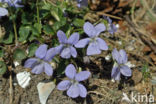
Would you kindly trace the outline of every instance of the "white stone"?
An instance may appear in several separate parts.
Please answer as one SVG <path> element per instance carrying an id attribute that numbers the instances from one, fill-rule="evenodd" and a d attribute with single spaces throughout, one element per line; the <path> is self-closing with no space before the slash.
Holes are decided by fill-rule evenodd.
<path id="1" fill-rule="evenodd" d="M 30 72 L 24 71 L 25 72 L 21 72 L 16 75 L 17 80 L 19 85 L 23 88 L 26 88 L 29 84 L 30 79 L 31 80 L 30 76 Z"/>
<path id="2" fill-rule="evenodd" d="M 29 50 L 27 49 L 26 48 L 26 53 L 29 54 Z"/>
<path id="3" fill-rule="evenodd" d="M 110 81 L 114 83 L 116 81 L 114 79 L 110 79 L 112 80 Z"/>
<path id="4" fill-rule="evenodd" d="M 126 65 L 131 68 L 135 67 L 135 65 L 133 63 L 132 65 L 130 61 L 129 61 L 124 65 Z"/>
<path id="5" fill-rule="evenodd" d="M 110 54 L 109 56 L 108 54 L 105 58 L 105 60 L 109 61 L 111 58 Z"/>
<path id="6" fill-rule="evenodd" d="M 120 45 L 122 45 L 122 41 L 118 41 L 116 42 Z"/>
<path id="7" fill-rule="evenodd" d="M 15 67 L 21 64 L 17 61 L 14 61 L 14 63 Z"/>
<path id="8" fill-rule="evenodd" d="M 56 69 L 57 66 L 55 62 L 52 62 L 50 63 L 53 69 Z"/>
<path id="9" fill-rule="evenodd" d="M 115 28 L 119 28 L 120 27 L 119 24 L 114 25 L 117 27 Z"/>
<path id="10" fill-rule="evenodd" d="M 54 89 L 55 87 L 55 83 L 53 82 L 43 83 L 45 82 L 40 82 L 39 84 L 38 82 L 37 88 L 39 95 L 39 99 L 41 104 L 46 104 L 46 102 L 50 94 Z"/>

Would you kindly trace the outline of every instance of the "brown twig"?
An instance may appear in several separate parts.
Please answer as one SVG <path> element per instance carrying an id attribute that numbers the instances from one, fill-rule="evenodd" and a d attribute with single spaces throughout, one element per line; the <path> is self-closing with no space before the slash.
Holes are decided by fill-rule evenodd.
<path id="1" fill-rule="evenodd" d="M 122 18 L 120 17 L 109 14 L 105 13 L 102 11 L 95 13 L 100 16 L 101 15 L 108 16 L 115 19 L 122 20 Z"/>
<path id="2" fill-rule="evenodd" d="M 155 54 L 156 54 L 156 46 L 154 45 L 153 44 L 149 39 L 148 40 L 146 36 L 145 38 L 146 35 L 142 32 L 133 24 L 128 16 L 125 16 L 125 18 L 129 25 L 130 25 L 133 31 L 131 32 L 135 33 L 133 34 L 137 36 L 135 37 L 138 37 L 146 44 L 152 49 Z M 134 28 L 132 28 L 132 27 L 133 27 Z"/>
<path id="3" fill-rule="evenodd" d="M 9 92 L 10 96 L 10 100 L 9 104 L 12 104 L 13 98 L 13 94 L 12 81 L 12 68 L 10 67 L 8 68 L 10 72 L 9 81 L 10 87 Z"/>

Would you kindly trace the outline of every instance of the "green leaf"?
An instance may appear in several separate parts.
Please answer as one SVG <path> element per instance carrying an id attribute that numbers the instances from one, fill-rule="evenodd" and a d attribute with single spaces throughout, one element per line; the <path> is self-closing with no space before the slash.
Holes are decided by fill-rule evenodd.
<path id="1" fill-rule="evenodd" d="M 23 50 L 19 48 L 18 48 L 14 51 L 13 55 L 13 59 L 16 60 L 20 61 L 24 59 L 25 57 L 26 59 L 26 52 Z"/>
<path id="2" fill-rule="evenodd" d="M 66 18 L 61 18 L 61 21 L 59 22 L 55 22 L 53 25 L 53 29 L 56 31 L 66 24 Z"/>
<path id="3" fill-rule="evenodd" d="M 60 75 L 64 73 L 66 65 L 67 65 L 67 61 L 63 60 L 61 60 L 61 61 L 57 69 L 56 68 L 57 75 Z"/>
<path id="4" fill-rule="evenodd" d="M 43 30 L 45 34 L 49 34 L 53 35 L 54 33 L 54 31 L 50 25 L 44 25 L 43 28 Z"/>
<path id="5" fill-rule="evenodd" d="M 85 22 L 83 19 L 78 19 L 78 18 L 74 20 L 73 23 L 76 27 L 83 27 L 83 26 Z"/>
<path id="6" fill-rule="evenodd" d="M 37 39 L 34 35 L 30 35 L 29 40 L 30 42 L 36 39 Z"/>
<path id="7" fill-rule="evenodd" d="M 6 64 L 2 61 L 0 61 L 0 75 L 6 74 L 5 73 L 7 69 Z"/>
<path id="8" fill-rule="evenodd" d="M 50 3 L 46 3 L 46 4 L 42 6 L 42 9 L 49 10 L 51 9 L 52 5 Z"/>
<path id="9" fill-rule="evenodd" d="M 21 20 L 22 24 L 32 24 L 32 22 L 34 19 L 33 15 L 28 14 L 30 13 L 24 12 L 22 14 Z M 29 15 L 29 16 L 28 17 L 28 15 Z"/>
<path id="10" fill-rule="evenodd" d="M 2 47 L 0 47 L 0 57 L 3 57 L 4 55 L 4 51 Z"/>
<path id="11" fill-rule="evenodd" d="M 35 52 L 38 47 L 38 45 L 34 43 L 33 43 L 29 46 L 28 50 L 29 52 L 28 57 L 30 57 L 34 56 Z"/>
<path id="12" fill-rule="evenodd" d="M 33 27 L 32 28 L 32 35 L 39 36 L 41 33 L 42 25 L 38 23 L 35 23 Z"/>
<path id="13" fill-rule="evenodd" d="M 40 19 L 45 19 L 46 17 L 50 16 L 50 12 L 47 10 L 43 10 L 45 9 L 41 10 L 40 11 Z"/>
<path id="14" fill-rule="evenodd" d="M 60 21 L 60 18 L 58 14 L 56 9 L 55 9 L 51 11 L 51 15 L 58 21 Z"/>
<path id="15" fill-rule="evenodd" d="M 8 38 L 3 40 L 3 43 L 8 44 L 12 43 L 13 41 L 13 33 L 11 31 Z"/>
<path id="16" fill-rule="evenodd" d="M 53 29 L 56 31 L 61 27 L 61 23 L 59 22 L 55 22 L 53 25 Z"/>
<path id="17" fill-rule="evenodd" d="M 23 41 L 27 40 L 27 38 L 29 34 L 31 29 L 30 26 L 21 26 L 19 30 L 19 34 L 20 38 L 19 36 L 19 41 L 23 42 Z"/>

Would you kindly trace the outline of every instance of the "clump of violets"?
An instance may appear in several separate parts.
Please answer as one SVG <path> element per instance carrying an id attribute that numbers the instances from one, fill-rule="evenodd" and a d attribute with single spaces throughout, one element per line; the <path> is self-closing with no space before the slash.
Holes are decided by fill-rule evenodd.
<path id="1" fill-rule="evenodd" d="M 1 8 L 0 6 L 0 17 L 8 15 L 8 10 L 4 8 Z"/>
<path id="2" fill-rule="evenodd" d="M 117 26 L 116 28 L 115 24 L 113 24 L 111 19 L 107 16 L 104 16 L 104 19 L 108 21 L 108 29 L 107 29 L 109 33 L 113 35 L 117 30 Z"/>
<path id="3" fill-rule="evenodd" d="M 126 64 L 128 59 L 127 56 L 126 52 L 122 49 L 119 51 L 116 50 L 118 49 L 114 49 L 112 52 L 112 56 L 115 61 L 114 65 L 112 70 L 111 77 L 116 80 L 120 80 L 120 76 L 121 74 L 128 77 L 132 75 L 132 71 L 131 70 Z"/>
<path id="4" fill-rule="evenodd" d="M 26 68 L 30 68 L 32 69 L 31 72 L 35 74 L 39 74 L 43 72 L 44 72 L 49 76 L 51 76 L 53 73 L 53 69 L 49 62 L 52 60 L 52 59 L 56 54 L 55 48 L 51 48 L 47 50 L 48 46 L 45 44 L 42 45 L 41 44 L 37 50 L 36 49 L 35 56 L 37 57 L 33 58 L 30 58 L 27 60 L 26 61 L 24 64 L 25 69 Z"/>
<path id="5" fill-rule="evenodd" d="M 80 8 L 89 6 L 88 5 L 88 0 L 77 0 L 77 6 Z"/>
<path id="6" fill-rule="evenodd" d="M 23 5 L 20 5 L 21 1 L 22 0 L 0 0 L 0 2 L 5 3 L 7 3 L 10 7 L 14 7 L 18 8 L 19 7 L 23 7 Z"/>
<path id="7" fill-rule="evenodd" d="M 77 33 L 73 33 L 67 40 L 67 38 L 64 32 L 60 30 L 57 32 L 57 36 L 59 40 L 60 44 L 60 45 L 55 48 L 57 50 L 58 54 L 60 54 L 62 58 L 69 59 L 72 55 L 75 59 L 77 56 L 77 52 L 75 48 L 73 46 L 78 42 L 79 38 L 79 34 Z"/>
<path id="8" fill-rule="evenodd" d="M 67 95 L 70 97 L 75 98 L 79 96 L 83 97 L 83 98 L 87 96 L 87 91 L 84 85 L 83 85 L 78 82 L 83 81 L 87 79 L 88 79 L 91 74 L 89 71 L 82 71 L 78 73 L 76 73 L 76 70 L 73 64 L 69 64 L 66 68 L 65 71 L 65 75 L 70 79 L 68 80 L 64 80 L 60 82 L 57 86 L 57 89 L 60 90 L 64 91 L 67 90 Z"/>
<path id="9" fill-rule="evenodd" d="M 77 48 L 83 48 L 88 44 L 89 44 L 87 50 L 87 55 L 91 55 L 100 54 L 101 52 L 101 50 L 108 50 L 108 47 L 105 41 L 99 37 L 98 37 L 100 33 L 106 30 L 106 28 L 104 24 L 100 23 L 95 26 L 93 26 L 90 22 L 86 22 L 83 27 L 84 31 L 89 37 L 89 38 L 82 39 L 78 41 L 78 43 L 74 46 Z"/>

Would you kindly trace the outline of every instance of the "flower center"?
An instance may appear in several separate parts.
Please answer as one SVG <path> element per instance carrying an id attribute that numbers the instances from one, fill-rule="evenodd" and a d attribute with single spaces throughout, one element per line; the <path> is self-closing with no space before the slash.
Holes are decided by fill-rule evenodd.
<path id="1" fill-rule="evenodd" d="M 70 44 L 64 44 L 64 47 L 70 47 L 72 45 Z"/>
<path id="2" fill-rule="evenodd" d="M 91 38 L 91 39 L 90 43 L 95 42 L 96 42 L 96 37 L 95 37 Z"/>
<path id="3" fill-rule="evenodd" d="M 71 79 L 71 83 L 74 84 L 78 84 L 78 81 L 74 80 L 76 79 Z"/>

